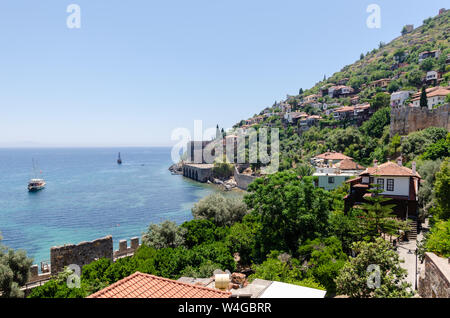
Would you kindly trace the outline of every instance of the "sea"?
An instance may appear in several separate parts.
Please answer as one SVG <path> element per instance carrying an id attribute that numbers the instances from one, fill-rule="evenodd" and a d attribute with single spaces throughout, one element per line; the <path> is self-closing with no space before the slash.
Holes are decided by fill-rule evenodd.
<path id="1" fill-rule="evenodd" d="M 28 256 L 34 259 L 34 264 L 50 260 L 50 247 L 93 240 L 112 234 L 115 249 L 118 249 L 119 240 L 142 236 L 150 224 L 170 220 L 179 224 L 192 219 L 191 209 L 196 202 L 207 195 L 221 190 L 213 185 L 199 183 L 179 175 L 172 175 L 168 169 L 171 164 L 171 148 L 156 147 L 150 148 L 30 148 L 0 149 L 0 235 L 4 238 L 0 243 L 10 248 L 26 250 Z M 44 190 L 33 193 L 27 191 L 27 182 L 36 175 L 45 179 L 47 184 Z M 121 165 L 116 164 L 119 150 L 123 161 Z M 37 168 L 33 170 L 33 159 Z"/>

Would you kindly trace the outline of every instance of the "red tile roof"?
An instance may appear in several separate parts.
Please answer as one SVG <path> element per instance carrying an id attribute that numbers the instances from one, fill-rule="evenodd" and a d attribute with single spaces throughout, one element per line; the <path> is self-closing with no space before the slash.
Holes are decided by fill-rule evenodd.
<path id="1" fill-rule="evenodd" d="M 412 169 L 406 168 L 408 167 L 398 165 L 397 163 L 391 162 L 386 162 L 386 163 L 379 165 L 375 168 L 376 167 L 370 167 L 360 174 L 361 175 L 365 175 L 370 174 L 368 175 L 390 176 L 415 176 L 421 178 L 419 174 L 417 172 L 413 173 Z"/>
<path id="2" fill-rule="evenodd" d="M 363 170 L 366 168 L 362 166 L 355 162 L 350 159 L 345 159 L 336 164 L 337 167 L 342 170 Z"/>
<path id="3" fill-rule="evenodd" d="M 135 273 L 87 297 L 90 298 L 229 298 L 231 293 L 214 289 L 188 284 L 152 275 L 139 272 L 135 272 Z"/>
<path id="4" fill-rule="evenodd" d="M 329 160 L 336 160 L 353 159 L 341 153 L 335 152 L 325 152 L 325 153 L 315 156 L 315 158 Z"/>

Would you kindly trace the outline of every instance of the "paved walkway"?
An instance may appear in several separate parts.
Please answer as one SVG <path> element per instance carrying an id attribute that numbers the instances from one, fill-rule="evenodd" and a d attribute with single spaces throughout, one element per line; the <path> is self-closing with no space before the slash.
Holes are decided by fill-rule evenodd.
<path id="1" fill-rule="evenodd" d="M 398 247 L 397 252 L 399 253 L 400 259 L 405 261 L 401 265 L 401 267 L 407 270 L 408 274 L 405 280 L 410 283 L 413 290 L 416 290 L 416 257 L 415 253 L 417 246 L 417 242 L 420 242 L 423 238 L 423 231 L 428 229 L 428 219 L 422 226 L 422 230 L 417 236 L 417 240 L 413 240 L 406 242 L 402 242 L 398 243 Z M 418 276 L 424 265 L 420 263 L 420 261 L 417 257 L 417 282 L 418 280 Z"/>

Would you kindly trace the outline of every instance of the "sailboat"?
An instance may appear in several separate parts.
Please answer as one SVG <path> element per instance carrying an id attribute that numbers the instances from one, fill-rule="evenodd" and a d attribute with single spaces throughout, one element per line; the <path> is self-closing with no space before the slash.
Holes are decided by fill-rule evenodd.
<path id="1" fill-rule="evenodd" d="M 119 151 L 117 162 L 119 165 L 122 164 L 121 155 L 120 157 L 120 153 Z"/>
<path id="2" fill-rule="evenodd" d="M 46 182 L 41 178 L 37 178 L 36 165 L 34 159 L 32 160 L 33 164 L 33 169 L 35 177 L 35 178 L 30 179 L 28 183 L 28 191 L 31 192 L 35 192 L 41 190 L 45 188 Z"/>

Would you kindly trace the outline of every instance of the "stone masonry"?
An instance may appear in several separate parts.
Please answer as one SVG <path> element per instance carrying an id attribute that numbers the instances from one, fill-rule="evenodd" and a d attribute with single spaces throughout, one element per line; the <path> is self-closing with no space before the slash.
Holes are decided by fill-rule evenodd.
<path id="1" fill-rule="evenodd" d="M 54 275 L 64 270 L 65 267 L 71 264 L 77 264 L 81 269 L 84 265 L 88 264 L 97 259 L 106 258 L 113 260 L 113 242 L 111 235 L 89 242 L 82 242 L 76 245 L 72 244 L 68 245 L 53 247 L 50 250 L 51 274 Z"/>
<path id="2" fill-rule="evenodd" d="M 440 127 L 445 128 L 450 132 L 450 103 L 431 110 L 426 108 L 405 106 L 391 109 L 391 113 L 390 136 L 392 137 L 396 134 L 403 135 L 407 135 L 412 132 L 425 129 L 429 127 Z"/>
<path id="3" fill-rule="evenodd" d="M 432 253 L 425 253 L 425 265 L 419 276 L 419 285 L 418 287 L 419 295 L 424 298 L 450 298 L 450 266 L 449 259 L 439 257 Z"/>

